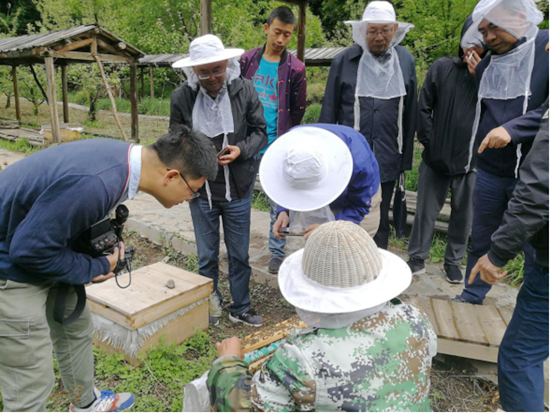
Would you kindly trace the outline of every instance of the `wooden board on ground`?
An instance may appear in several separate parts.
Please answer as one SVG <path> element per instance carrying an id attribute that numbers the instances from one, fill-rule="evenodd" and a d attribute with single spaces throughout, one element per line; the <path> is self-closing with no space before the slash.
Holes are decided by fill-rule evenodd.
<path id="1" fill-rule="evenodd" d="M 33 145 L 41 146 L 45 144 L 45 140 L 43 135 L 41 135 L 39 131 L 31 129 L 25 128 L 13 128 L 10 126 L 6 127 L 0 127 L 0 138 L 16 142 L 22 139 L 27 139 L 28 142 Z"/>
<path id="2" fill-rule="evenodd" d="M 156 344 L 160 343 L 162 336 L 166 337 L 166 343 L 176 342 L 179 344 L 199 331 L 208 329 L 209 300 L 203 300 L 213 293 L 213 280 L 163 263 L 156 263 L 132 272 L 132 284 L 127 289 L 122 289 L 117 286 L 116 281 L 112 279 L 100 284 L 94 284 L 86 287 L 88 303 L 92 312 L 111 321 L 128 330 L 135 330 L 201 301 L 198 305 L 192 307 L 184 314 L 178 316 L 145 340 L 138 353 L 141 354 Z M 96 332 L 93 343 L 99 348 L 112 353 L 123 353 L 127 361 L 134 365 L 141 364 L 136 356 L 127 354 L 120 349 L 100 340 Z M 124 286 L 128 284 L 128 274 L 119 276 L 119 283 Z M 168 280 L 174 280 L 174 289 L 166 286 Z"/>
<path id="3" fill-rule="evenodd" d="M 433 326 L 438 337 L 438 353 L 446 354 L 497 363 L 497 359 L 499 346 L 507 326 L 508 322 L 502 315 L 502 311 L 493 306 L 459 303 L 426 297 L 406 296 L 404 301 L 409 301 L 425 311 Z"/>

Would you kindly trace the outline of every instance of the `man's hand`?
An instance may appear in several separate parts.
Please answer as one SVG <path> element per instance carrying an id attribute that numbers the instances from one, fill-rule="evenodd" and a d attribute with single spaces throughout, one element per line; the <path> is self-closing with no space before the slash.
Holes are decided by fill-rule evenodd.
<path id="1" fill-rule="evenodd" d="M 224 155 L 219 158 L 218 159 L 218 163 L 223 166 L 227 165 L 231 163 L 237 159 L 240 156 L 241 152 L 240 148 L 237 146 L 231 145 L 227 145 L 226 149 L 229 149 L 229 154 Z"/>
<path id="2" fill-rule="evenodd" d="M 468 68 L 469 71 L 472 76 L 475 76 L 475 69 L 478 64 L 482 60 L 475 50 L 469 50 L 468 53 L 469 58 L 465 59 L 467 60 Z"/>
<path id="3" fill-rule="evenodd" d="M 504 147 L 511 142 L 511 137 L 504 127 L 499 127 L 490 131 L 484 139 L 479 147 L 478 152 L 480 154 L 487 148 L 500 148 Z"/>
<path id="4" fill-rule="evenodd" d="M 241 345 L 239 338 L 235 337 L 230 337 L 232 338 L 224 339 L 220 344 L 219 342 L 215 344 L 216 348 L 218 352 L 218 358 L 226 355 L 234 355 L 241 359 L 244 359 L 244 354 L 242 350 Z"/>
<path id="5" fill-rule="evenodd" d="M 321 225 L 319 224 L 312 224 L 305 229 L 304 234 L 305 239 L 307 240 L 314 230 L 318 228 Z"/>
<path id="6" fill-rule="evenodd" d="M 285 211 L 283 211 L 279 213 L 279 214 L 276 221 L 273 225 L 272 231 L 276 239 L 284 239 L 285 237 L 280 235 L 279 232 L 280 231 L 284 228 L 288 227 L 290 221 L 288 213 Z"/>
<path id="7" fill-rule="evenodd" d="M 471 284 L 474 280 L 477 273 L 479 272 L 482 280 L 487 283 L 493 285 L 497 285 L 499 280 L 506 276 L 507 272 L 506 270 L 502 271 L 502 268 L 494 265 L 490 261 L 487 254 L 480 258 L 472 270 L 467 284 Z"/>
<path id="8" fill-rule="evenodd" d="M 115 276 L 114 271 L 117 265 L 119 258 L 119 248 L 115 248 L 113 254 L 106 256 L 106 257 L 109 262 L 110 266 L 110 272 L 107 274 L 98 276 L 92 279 L 93 283 L 103 282 Z M 125 248 L 124 243 L 120 242 L 120 258 L 124 260 L 124 256 Z"/>

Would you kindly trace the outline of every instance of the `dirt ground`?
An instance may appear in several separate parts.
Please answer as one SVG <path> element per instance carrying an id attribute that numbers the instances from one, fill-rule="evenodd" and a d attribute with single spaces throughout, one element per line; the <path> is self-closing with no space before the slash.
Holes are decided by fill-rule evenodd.
<path id="1" fill-rule="evenodd" d="M 500 407 L 497 387 L 491 382 L 478 377 L 468 366 L 464 359 L 457 357 L 438 355 L 434 360 L 431 375 L 431 387 L 430 396 L 432 410 L 438 412 L 481 411 L 495 411 Z M 133 232 L 128 232 L 126 236 L 126 243 L 137 248 L 134 263 L 134 269 L 160 261 L 165 260 L 169 264 L 196 272 L 196 257 L 187 257 L 174 250 L 168 250 L 155 244 Z M 281 295 L 278 289 L 262 285 L 252 284 L 251 289 L 251 298 L 253 307 L 264 317 L 266 326 L 274 325 L 295 315 L 294 309 Z M 223 306 L 224 310 L 220 325 L 210 328 L 209 333 L 216 341 L 233 336 L 243 337 L 257 331 L 255 328 L 232 323 L 227 318 L 227 309 L 230 295 L 227 277 L 222 274 L 219 281 L 219 287 L 225 299 Z"/>

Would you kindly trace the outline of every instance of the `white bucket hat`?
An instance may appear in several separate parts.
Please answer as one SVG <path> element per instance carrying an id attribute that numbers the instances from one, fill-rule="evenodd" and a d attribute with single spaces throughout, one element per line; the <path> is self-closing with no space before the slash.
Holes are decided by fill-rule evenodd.
<path id="1" fill-rule="evenodd" d="M 365 230 L 358 225 L 345 221 L 335 221 L 322 225 L 314 231 L 308 240 L 305 248 L 296 252 L 287 258 L 280 267 L 278 280 L 280 290 L 285 299 L 295 307 L 311 312 L 326 314 L 349 313 L 375 307 L 394 298 L 408 288 L 412 279 L 411 270 L 401 258 L 385 250 L 379 249 Z"/>
<path id="2" fill-rule="evenodd" d="M 328 205 L 340 196 L 347 186 L 351 178 L 353 170 L 353 159 L 350 151 L 346 144 L 336 135 L 324 129 L 312 126 L 302 126 L 294 128 L 274 141 L 264 155 L 259 170 L 262 187 L 268 196 L 277 204 L 294 211 L 312 211 Z"/>
<path id="3" fill-rule="evenodd" d="M 211 34 L 207 34 L 194 39 L 191 43 L 189 49 L 190 56 L 179 60 L 172 64 L 172 67 L 177 68 L 182 68 L 198 66 L 212 63 L 220 61 L 229 60 L 240 56 L 244 53 L 244 49 L 228 48 L 227 50 L 220 39 L 216 36 Z"/>

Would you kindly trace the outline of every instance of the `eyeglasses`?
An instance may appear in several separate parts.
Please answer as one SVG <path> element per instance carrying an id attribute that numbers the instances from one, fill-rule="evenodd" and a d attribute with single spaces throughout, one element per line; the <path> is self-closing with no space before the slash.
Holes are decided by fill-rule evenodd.
<path id="1" fill-rule="evenodd" d="M 194 191 L 186 180 L 181 172 L 180 171 L 180 176 L 181 176 L 183 180 L 191 191 L 192 193 L 190 199 L 191 200 L 193 200 L 199 197 L 200 195 L 200 193 L 198 191 Z"/>
<path id="2" fill-rule="evenodd" d="M 376 30 L 367 31 L 367 37 L 376 37 L 379 35 L 377 34 L 382 34 L 383 37 L 386 37 L 390 35 L 394 32 L 394 29 L 392 28 L 388 29 L 386 29 L 380 30 L 374 31 Z"/>
<path id="3" fill-rule="evenodd" d="M 216 78 L 223 76 L 226 72 L 225 70 L 219 70 L 221 71 L 216 71 L 206 74 L 197 74 L 198 78 L 201 80 L 207 80 L 211 78 L 211 76 L 214 76 Z"/>
<path id="4" fill-rule="evenodd" d="M 197 191 L 194 191 L 187 181 L 186 180 L 182 173 L 178 171 L 182 179 L 191 191 L 192 193 L 189 199 L 192 200 L 193 200 L 199 197 L 200 195 L 201 194 Z M 169 171 L 173 169 L 167 168 L 165 168 Z"/>

